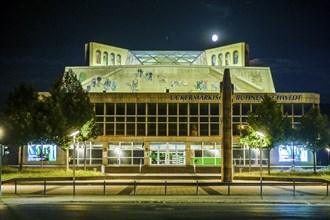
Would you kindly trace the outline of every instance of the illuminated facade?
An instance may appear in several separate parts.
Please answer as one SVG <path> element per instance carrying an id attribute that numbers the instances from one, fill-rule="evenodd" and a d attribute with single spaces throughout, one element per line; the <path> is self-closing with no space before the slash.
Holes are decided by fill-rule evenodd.
<path id="1" fill-rule="evenodd" d="M 103 135 L 87 145 L 87 152 L 86 156 L 88 165 L 104 165 L 109 168 L 120 167 L 142 167 L 146 172 L 153 167 L 181 167 L 190 172 L 193 166 L 219 168 L 221 163 L 221 103 L 220 86 L 225 68 L 229 68 L 234 89 L 233 102 L 233 116 L 234 164 L 243 166 L 249 164 L 248 147 L 238 147 L 239 128 L 247 124 L 247 111 L 254 111 L 261 101 L 264 94 L 269 94 L 281 104 L 284 113 L 288 113 L 293 125 L 299 124 L 302 116 L 314 105 L 319 105 L 320 99 L 319 94 L 311 93 L 276 93 L 273 82 L 270 67 L 249 67 L 249 46 L 245 43 L 238 43 L 202 51 L 136 51 L 95 43 L 85 44 L 86 66 L 72 67 L 66 67 L 65 71 L 71 70 L 75 73 L 94 104 L 97 121 L 103 129 Z M 296 150 L 295 158 L 296 164 L 309 164 L 312 158 L 310 153 L 304 151 L 299 147 L 282 146 L 282 148 L 272 151 L 271 165 L 292 165 L 291 150 Z M 84 164 L 84 152 L 81 143 L 77 149 L 77 160 L 78 166 Z M 253 165 L 258 163 L 258 152 L 253 150 L 251 159 Z"/>

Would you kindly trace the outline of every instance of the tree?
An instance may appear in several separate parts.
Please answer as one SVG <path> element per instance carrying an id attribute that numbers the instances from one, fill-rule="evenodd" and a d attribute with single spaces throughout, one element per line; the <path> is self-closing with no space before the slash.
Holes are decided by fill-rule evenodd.
<path id="1" fill-rule="evenodd" d="M 38 102 L 38 94 L 36 90 L 33 85 L 23 81 L 9 93 L 6 102 L 5 113 L 6 117 L 4 120 L 7 122 L 9 131 L 11 138 L 9 141 L 12 146 L 21 147 L 20 156 L 20 166 L 19 170 L 22 171 L 23 167 L 23 147 L 31 141 L 34 137 L 34 130 L 33 115 L 35 114 L 36 106 Z"/>
<path id="2" fill-rule="evenodd" d="M 251 148 L 259 148 L 261 139 L 260 138 L 252 127 L 248 125 L 242 130 L 241 131 L 239 141 L 240 145 L 249 147 L 249 172 L 251 168 Z M 268 140 L 266 140 L 262 142 L 262 147 L 267 146 Z"/>
<path id="3" fill-rule="evenodd" d="M 329 142 L 330 136 L 329 138 L 329 134 L 327 130 L 328 123 L 328 119 L 326 115 L 322 115 L 319 108 L 317 107 L 313 107 L 307 114 L 302 117 L 302 121 L 301 121 L 299 133 L 301 138 L 304 142 L 307 148 L 312 151 L 313 155 L 313 170 L 315 175 L 316 173 L 316 153 L 320 150 L 326 147 Z"/>
<path id="4" fill-rule="evenodd" d="M 255 112 L 249 112 L 247 121 L 250 126 L 256 131 L 260 131 L 265 135 L 265 139 L 269 143 L 264 147 L 267 149 L 268 167 L 268 174 L 270 174 L 270 151 L 277 146 L 277 144 L 285 139 L 285 131 L 289 130 L 291 126 L 290 120 L 288 119 L 287 115 L 283 115 L 280 104 L 279 104 L 273 99 L 268 95 L 264 95 L 261 103 L 257 107 Z"/>
<path id="5" fill-rule="evenodd" d="M 86 170 L 86 141 L 87 141 L 91 139 L 96 139 L 100 134 L 101 136 L 101 129 L 99 125 L 99 124 L 96 123 L 95 117 L 92 118 L 92 119 L 85 123 L 81 129 L 81 130 L 77 137 L 78 141 L 82 141 L 84 144 L 84 170 Z"/>
<path id="6" fill-rule="evenodd" d="M 62 115 L 61 121 L 55 120 L 62 125 L 58 127 L 54 124 L 54 130 L 56 130 L 56 140 L 60 147 L 66 151 L 66 164 L 68 170 L 68 150 L 73 138 L 69 138 L 71 133 L 76 130 L 80 130 L 84 124 L 85 124 L 94 117 L 93 106 L 90 101 L 89 97 L 82 87 L 74 72 L 70 69 L 67 71 L 55 81 L 51 88 L 50 95 L 52 102 L 56 108 L 57 114 Z"/>
<path id="7" fill-rule="evenodd" d="M 66 119 L 63 114 L 58 104 L 54 103 L 50 96 L 40 96 L 39 100 L 36 104 L 35 108 L 35 112 L 33 116 L 33 124 L 34 134 L 32 138 L 34 143 L 40 143 L 41 145 L 48 144 L 55 144 L 59 146 L 64 145 L 63 141 L 60 137 L 65 136 L 66 132 L 65 131 L 65 123 Z M 43 164 L 43 158 L 41 158 L 41 167 Z M 69 137 L 66 138 L 69 139 Z"/>

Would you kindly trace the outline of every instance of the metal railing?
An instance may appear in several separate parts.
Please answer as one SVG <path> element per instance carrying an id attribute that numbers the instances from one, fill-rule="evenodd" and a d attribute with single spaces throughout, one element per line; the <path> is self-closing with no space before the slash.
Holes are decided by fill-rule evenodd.
<path id="1" fill-rule="evenodd" d="M 64 195 L 72 194 L 76 195 L 77 188 L 87 187 L 83 189 L 88 192 L 78 194 L 98 194 L 109 195 L 111 186 L 123 187 L 127 190 L 118 190 L 123 192 L 127 195 L 137 195 L 138 188 L 147 187 L 158 187 L 158 193 L 152 192 L 142 193 L 145 195 L 151 195 L 160 194 L 165 195 L 174 194 L 176 193 L 169 193 L 169 189 L 173 187 L 181 187 L 182 191 L 189 188 L 189 192 L 194 192 L 193 195 L 200 195 L 203 190 L 205 194 L 229 195 L 228 196 L 235 194 L 233 190 L 239 191 L 238 195 L 258 195 L 263 196 L 266 187 L 274 187 L 267 191 L 285 191 L 285 193 L 275 194 L 278 195 L 289 195 L 296 196 L 297 192 L 297 187 L 301 187 L 297 193 L 315 195 L 322 195 L 309 192 L 306 188 L 314 186 L 318 186 L 318 192 L 320 192 L 320 188 L 324 189 L 323 195 L 329 196 L 329 183 L 330 181 L 321 179 L 305 179 L 295 178 L 284 180 L 265 181 L 259 182 L 255 181 L 237 182 L 224 182 L 226 183 L 198 180 L 194 181 L 192 180 L 187 182 L 175 180 L 170 181 L 166 180 L 144 181 L 139 180 L 121 181 L 105 180 L 85 181 L 72 181 L 67 178 L 62 180 L 48 179 L 38 179 L 34 180 L 16 179 L 7 182 L 5 186 L 8 187 L 14 187 L 14 194 L 26 194 L 26 186 L 34 189 L 33 193 L 41 194 L 45 195 L 53 190 L 47 187 L 63 186 L 55 189 L 61 191 L 57 194 Z M 249 187 L 255 187 L 259 188 L 259 193 L 253 188 L 250 193 L 242 192 Z M 88 190 L 89 186 L 93 186 L 93 190 Z M 11 190 L 6 190 L 5 194 L 9 194 Z M 191 194 L 182 192 L 183 195 Z M 40 190 L 40 186 L 43 186 L 42 190 Z M 116 194 L 123 195 L 122 193 L 118 193 Z M 70 189 L 72 186 L 72 192 Z"/>

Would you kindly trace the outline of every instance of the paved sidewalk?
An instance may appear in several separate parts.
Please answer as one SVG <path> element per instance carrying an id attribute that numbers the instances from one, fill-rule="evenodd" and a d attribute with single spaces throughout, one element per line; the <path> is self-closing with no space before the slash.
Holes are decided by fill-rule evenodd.
<path id="1" fill-rule="evenodd" d="M 18 180 L 16 187 L 13 181 L 5 183 L 2 187 L 2 202 L 6 204 L 9 203 L 26 203 L 61 202 L 90 202 L 123 203 L 127 202 L 132 203 L 142 203 L 146 202 L 153 203 L 157 202 L 162 203 L 169 203 L 173 202 L 180 203 L 257 203 L 280 204 L 321 204 L 330 205 L 329 188 L 326 183 L 316 182 L 296 181 L 298 182 L 271 180 L 263 181 L 262 196 L 260 196 L 260 181 L 234 180 L 229 186 L 225 183 L 220 182 L 221 174 L 146 174 L 134 173 L 132 174 L 109 174 L 104 177 L 99 177 L 76 179 L 74 188 L 72 179 L 68 178 L 63 179 L 29 180 Z M 75 190 L 75 195 L 73 195 L 73 187 Z"/>
<path id="2" fill-rule="evenodd" d="M 136 202 L 141 203 L 148 202 L 169 203 L 173 202 L 180 203 L 257 203 L 280 204 L 323 204 L 330 205 L 330 196 L 327 196 L 327 184 L 318 184 L 298 183 L 293 187 L 292 183 L 288 182 L 264 181 L 264 185 L 262 189 L 263 195 L 260 197 L 260 186 L 258 181 L 233 181 L 229 188 L 226 184 L 222 184 L 217 180 L 199 180 L 197 186 L 197 181 L 191 180 L 171 180 L 155 179 L 153 180 L 147 179 L 138 181 L 128 180 L 110 180 L 102 181 L 98 180 L 80 181 L 76 181 L 75 192 L 73 196 L 73 190 L 72 181 L 49 181 L 44 185 L 45 181 L 26 182 L 18 183 L 15 190 L 15 184 L 6 184 L 2 186 L 2 199 L 4 204 L 11 203 L 74 202 L 98 202 L 115 203 Z"/>
<path id="3" fill-rule="evenodd" d="M 323 196 L 252 196 L 212 196 L 206 195 L 192 196 L 182 195 L 184 196 L 164 195 L 163 196 L 157 195 L 137 195 L 133 196 L 129 195 L 108 195 L 104 196 L 100 195 L 78 195 L 74 196 L 70 195 L 54 195 L 50 196 L 48 195 L 44 196 L 22 195 L 8 195 L 3 197 L 0 204 L 10 205 L 11 204 L 27 204 L 50 203 L 213 203 L 228 204 L 232 203 L 253 204 L 306 204 L 304 205 L 313 204 L 320 204 L 330 206 L 330 201 L 329 197 Z"/>

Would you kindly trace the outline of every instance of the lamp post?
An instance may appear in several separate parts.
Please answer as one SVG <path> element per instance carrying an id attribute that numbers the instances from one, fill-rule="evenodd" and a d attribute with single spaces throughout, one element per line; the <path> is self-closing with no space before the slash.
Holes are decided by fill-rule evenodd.
<path id="1" fill-rule="evenodd" d="M 2 177 L 1 179 L 2 175 L 2 148 L 5 147 L 0 144 L 0 200 L 2 200 Z M 0 140 L 2 140 L 3 134 L 4 132 L 1 126 L 0 129 Z"/>
<path id="2" fill-rule="evenodd" d="M 260 149 L 259 147 L 260 155 L 260 194 L 262 197 L 262 141 L 265 136 L 262 132 L 257 131 L 256 134 L 259 136 L 260 140 Z"/>
<path id="3" fill-rule="evenodd" d="M 330 165 L 329 162 L 329 156 L 330 148 L 326 148 L 328 155 L 328 165 Z"/>
<path id="4" fill-rule="evenodd" d="M 79 134 L 80 131 L 76 131 L 74 132 L 69 136 L 73 137 L 74 142 L 73 143 L 73 195 L 75 195 L 75 170 L 76 166 L 75 168 L 76 160 L 76 144 L 75 146 L 76 135 Z"/>

